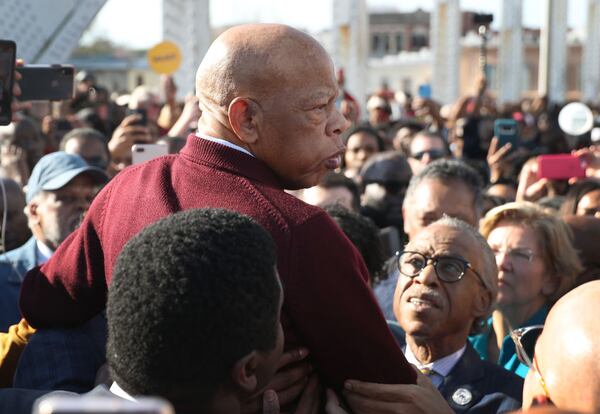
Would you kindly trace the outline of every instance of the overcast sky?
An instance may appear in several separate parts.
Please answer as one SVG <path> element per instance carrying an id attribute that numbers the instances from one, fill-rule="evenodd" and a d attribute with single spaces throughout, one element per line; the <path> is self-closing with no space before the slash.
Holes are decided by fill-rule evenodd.
<path id="1" fill-rule="evenodd" d="M 211 25 L 218 26 L 247 22 L 278 22 L 288 24 L 314 32 L 330 27 L 332 19 L 332 0 L 213 0 L 210 6 Z M 89 43 L 94 39 L 100 37 L 109 38 L 117 43 L 136 48 L 148 48 L 160 41 L 162 29 L 161 20 L 161 0 L 108 0 L 82 39 L 83 43 Z M 366 0 L 369 10 L 395 10 L 410 11 L 420 8 L 430 11 L 435 0 Z M 466 10 L 494 13 L 495 17 L 494 27 L 501 22 L 500 12 L 502 0 L 461 0 L 461 9 Z M 545 0 L 523 0 L 523 22 L 526 27 L 540 27 L 542 15 L 540 5 Z M 568 22 L 571 27 L 583 29 L 585 25 L 585 14 L 587 0 L 568 0 Z"/>

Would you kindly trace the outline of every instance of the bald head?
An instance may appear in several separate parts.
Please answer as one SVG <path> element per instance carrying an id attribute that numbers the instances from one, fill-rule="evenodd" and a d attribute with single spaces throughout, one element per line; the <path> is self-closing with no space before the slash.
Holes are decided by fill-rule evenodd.
<path id="1" fill-rule="evenodd" d="M 248 97 L 258 99 L 264 99 L 279 90 L 298 77 L 299 69 L 309 61 L 329 59 L 328 55 L 316 40 L 304 33 L 288 26 L 275 24 L 253 24 L 233 27 L 222 34 L 211 45 L 198 69 L 196 77 L 196 92 L 200 102 L 200 106 L 203 111 L 213 111 L 220 107 L 226 109 L 235 97 Z M 305 63 L 299 67 L 300 62 Z"/>
<path id="2" fill-rule="evenodd" d="M 269 167 L 286 189 L 306 188 L 316 185 L 326 173 L 339 168 L 344 147 L 340 135 L 347 127 L 347 122 L 335 105 L 339 90 L 331 59 L 317 41 L 305 33 L 284 25 L 262 24 L 237 26 L 224 32 L 210 47 L 197 72 L 196 87 L 202 114 L 198 124 L 200 134 L 222 138 L 246 150 Z"/>
<path id="3" fill-rule="evenodd" d="M 536 345 L 535 357 L 541 374 L 546 383 L 551 398 L 558 408 L 588 412 L 600 412 L 600 360 L 597 355 L 600 350 L 600 327 L 597 316 L 600 310 L 600 281 L 594 281 L 582 285 L 567 294 L 557 302 L 548 315 L 543 331 Z M 525 384 L 523 401 L 526 407 L 536 395 L 544 394 L 539 389 L 539 383 L 531 369 Z"/>

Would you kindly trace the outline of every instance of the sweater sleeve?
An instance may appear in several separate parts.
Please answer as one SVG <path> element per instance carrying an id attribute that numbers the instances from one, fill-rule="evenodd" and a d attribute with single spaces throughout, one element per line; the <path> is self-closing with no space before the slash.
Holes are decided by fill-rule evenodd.
<path id="1" fill-rule="evenodd" d="M 415 383 L 416 376 L 390 332 L 382 313 L 367 283 L 368 275 L 366 267 L 359 253 L 334 222 L 324 213 L 314 217 L 293 232 L 290 251 L 302 253 L 290 254 L 289 278 L 284 283 L 285 305 L 300 341 L 309 348 L 317 368 L 325 381 L 336 389 L 340 389 L 347 378 L 380 383 Z"/>
<path id="2" fill-rule="evenodd" d="M 100 236 L 104 213 L 104 206 L 110 196 L 109 188 L 107 186 L 95 199 L 82 222 L 81 226 L 63 241 L 47 263 L 31 270 L 26 274 L 21 288 L 19 304 L 23 316 L 32 327 L 39 328 L 73 326 L 84 322 L 96 315 L 105 307 L 107 290 L 103 252 Z"/>

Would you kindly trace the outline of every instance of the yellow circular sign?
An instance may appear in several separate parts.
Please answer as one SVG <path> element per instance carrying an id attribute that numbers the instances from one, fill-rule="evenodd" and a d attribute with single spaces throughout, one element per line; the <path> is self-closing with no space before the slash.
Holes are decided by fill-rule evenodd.
<path id="1" fill-rule="evenodd" d="M 153 71 L 160 74 L 171 74 L 179 68 L 182 59 L 180 50 L 175 43 L 169 41 L 165 41 L 156 45 L 149 50 L 147 54 L 148 63 Z"/>

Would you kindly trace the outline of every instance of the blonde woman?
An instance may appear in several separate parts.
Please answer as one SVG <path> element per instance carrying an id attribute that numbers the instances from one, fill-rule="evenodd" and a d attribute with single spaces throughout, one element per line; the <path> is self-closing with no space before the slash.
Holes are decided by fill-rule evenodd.
<path id="1" fill-rule="evenodd" d="M 498 268 L 498 286 L 497 307 L 482 334 L 472 336 L 470 340 L 483 359 L 496 362 L 513 372 L 523 377 L 527 374 L 528 368 L 518 360 L 514 345 L 509 334 L 512 329 L 543 324 L 548 313 L 550 305 L 569 289 L 583 268 L 573 245 L 573 236 L 568 226 L 556 215 L 530 202 L 516 202 L 505 204 L 490 210 L 482 221 L 480 231 L 487 240 L 495 255 Z"/>

